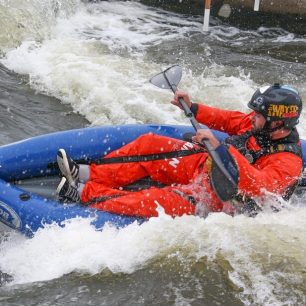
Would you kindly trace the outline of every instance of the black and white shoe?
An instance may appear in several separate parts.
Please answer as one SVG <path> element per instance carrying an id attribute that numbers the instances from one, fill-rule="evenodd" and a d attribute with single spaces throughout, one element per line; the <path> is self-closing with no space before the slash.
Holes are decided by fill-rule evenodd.
<path id="1" fill-rule="evenodd" d="M 57 154 L 57 162 L 60 170 L 63 176 L 66 177 L 70 185 L 75 186 L 77 186 L 77 184 L 79 180 L 79 165 L 70 158 L 67 154 L 64 149 L 59 149 L 58 153 Z"/>
<path id="2" fill-rule="evenodd" d="M 80 196 L 78 191 L 76 187 L 69 184 L 69 183 L 66 177 L 62 177 L 61 181 L 56 190 L 56 194 L 57 194 L 60 201 L 63 202 L 80 202 Z"/>

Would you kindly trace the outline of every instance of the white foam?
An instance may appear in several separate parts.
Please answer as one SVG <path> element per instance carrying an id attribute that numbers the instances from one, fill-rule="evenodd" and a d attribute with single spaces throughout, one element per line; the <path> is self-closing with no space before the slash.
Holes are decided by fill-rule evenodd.
<path id="1" fill-rule="evenodd" d="M 280 36 L 273 40 L 273 42 L 277 43 L 282 42 L 280 43 L 295 42 L 306 42 L 306 39 L 304 38 L 302 38 L 296 37 L 296 35 L 292 33 L 288 33 L 288 34 Z"/>
<path id="2" fill-rule="evenodd" d="M 139 122 L 146 123 L 159 123 L 178 124 L 189 122 L 184 120 L 181 111 L 168 104 L 172 97 L 172 93 L 154 88 L 148 81 L 152 74 L 160 71 L 160 67 L 154 64 L 146 63 L 137 58 L 126 59 L 113 55 L 102 55 L 97 59 L 90 56 L 86 47 L 71 42 L 64 48 L 76 50 L 77 54 L 65 54 L 64 58 L 57 54 L 57 48 L 52 48 L 52 42 L 42 48 L 31 50 L 31 46 L 24 44 L 17 51 L 17 55 L 13 52 L 9 53 L 8 60 L 10 69 L 31 75 L 31 85 L 38 90 L 55 96 L 72 105 L 75 110 L 86 116 L 93 125 L 133 123 Z M 221 74 L 222 66 L 212 67 L 205 74 L 195 77 L 186 72 L 180 88 L 190 91 L 195 100 L 201 99 L 211 105 L 220 105 L 230 108 L 238 105 L 246 110 L 245 102 L 254 90 L 255 86 L 248 76 L 244 76 L 242 71 L 239 76 L 226 76 Z M 223 91 L 217 91 L 215 87 L 222 87 Z M 62 58 L 58 63 L 58 56 Z M 30 70 L 24 70 L 30 66 Z M 231 90 L 235 87 L 236 91 Z"/>
<path id="3" fill-rule="evenodd" d="M 281 293 L 285 277 L 287 286 L 301 285 L 303 281 L 302 270 L 297 269 L 305 266 L 306 236 L 304 229 L 304 222 L 306 215 L 306 208 L 298 208 L 277 213 L 261 214 L 255 218 L 239 216 L 233 218 L 222 213 L 210 214 L 207 219 L 191 216 L 185 216 L 173 219 L 162 214 L 160 218 L 153 218 L 141 225 L 135 223 L 119 230 L 111 226 L 106 226 L 102 232 L 94 230 L 89 220 L 73 220 L 67 223 L 65 229 L 54 225 L 41 230 L 31 239 L 15 235 L 0 244 L 0 267 L 1 271 L 12 275 L 14 279 L 10 285 L 32 282 L 50 280 L 72 272 L 95 274 L 107 269 L 115 273 L 132 273 L 149 265 L 154 258 L 162 256 L 173 257 L 185 264 L 189 264 L 204 257 L 208 259 L 208 265 L 225 260 L 233 268 L 228 272 L 232 282 L 244 290 L 239 297 L 247 303 L 254 298 L 258 304 L 279 305 L 283 297 Z M 279 269 L 279 259 L 287 261 L 286 269 Z"/>
<path id="4" fill-rule="evenodd" d="M 107 52 L 106 46 L 95 40 L 83 40 L 72 36 L 63 38 L 61 33 L 52 40 L 46 40 L 43 44 L 27 41 L 17 48 L 8 53 L 5 59 L 1 60 L 8 68 L 22 74 L 29 75 L 31 86 L 37 90 L 51 95 L 71 104 L 76 111 L 84 115 L 94 125 L 136 123 L 159 123 L 178 124 L 186 122 L 181 111 L 168 104 L 172 97 L 171 92 L 156 89 L 148 81 L 152 74 L 160 72 L 160 66 L 150 62 L 146 62 L 140 57 L 123 57 Z M 239 103 L 243 103 L 255 88 L 253 82 L 238 69 L 236 72 L 237 76 L 224 76 L 224 66 L 213 65 L 201 75 L 193 76 L 187 70 L 179 87 L 193 93 L 193 97 L 209 101 L 208 104 L 215 104 L 217 100 L 219 104 L 229 106 Z M 214 89 L 222 85 L 222 92 Z M 237 88 L 236 92 L 231 91 L 234 86 Z"/>

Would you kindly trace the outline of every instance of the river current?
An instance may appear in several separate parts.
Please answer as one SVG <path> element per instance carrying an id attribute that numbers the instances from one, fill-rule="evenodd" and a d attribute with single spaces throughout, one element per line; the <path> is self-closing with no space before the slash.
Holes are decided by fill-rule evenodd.
<path id="1" fill-rule="evenodd" d="M 189 92 L 193 100 L 219 107 L 247 111 L 247 102 L 258 87 L 277 82 L 294 85 L 306 102 L 306 37 L 278 28 L 261 28 L 246 30 L 223 24 L 212 17 L 210 31 L 203 34 L 201 16 L 186 16 L 143 5 L 136 1 L 105 1 L 90 3 L 74 0 L 0 0 L 0 144 L 5 144 L 32 136 L 60 130 L 97 125 L 142 123 L 189 124 L 180 110 L 169 103 L 173 93 L 152 86 L 148 81 L 153 75 L 173 64 L 180 64 L 183 68 L 183 76 L 179 88 Z M 73 220 L 63 228 L 51 225 L 37 233 L 31 240 L 7 228 L 0 227 L 0 305 L 229 305 L 306 305 L 306 214 L 305 197 L 294 197 L 279 213 L 263 212 L 253 219 L 242 216 L 231 217 L 221 213 L 210 214 L 206 219 L 188 216 L 173 219 L 162 214 L 141 225 L 133 224 L 123 229 L 108 226 L 96 233 L 89 220 Z M 306 114 L 303 110 L 299 127 L 300 136 L 306 140 Z"/>

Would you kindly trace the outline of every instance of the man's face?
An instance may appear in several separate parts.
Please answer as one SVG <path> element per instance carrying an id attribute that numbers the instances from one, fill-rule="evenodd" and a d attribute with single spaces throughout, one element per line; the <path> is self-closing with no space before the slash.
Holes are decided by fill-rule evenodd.
<path id="1" fill-rule="evenodd" d="M 258 131 L 262 130 L 263 126 L 264 127 L 266 120 L 262 114 L 255 112 L 255 113 L 252 119 L 252 125 L 253 131 Z"/>

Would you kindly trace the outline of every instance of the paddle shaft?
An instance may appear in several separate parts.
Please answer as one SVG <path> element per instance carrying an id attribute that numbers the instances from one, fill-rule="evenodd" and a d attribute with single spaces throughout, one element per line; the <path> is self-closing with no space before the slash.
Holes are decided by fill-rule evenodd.
<path id="1" fill-rule="evenodd" d="M 201 144 L 205 146 L 209 154 L 216 164 L 217 166 L 227 179 L 232 185 L 236 185 L 232 178 L 224 166 L 223 163 L 208 139 L 202 139 Z M 179 101 L 185 113 L 185 114 L 189 119 L 191 123 L 196 131 L 200 129 L 208 129 L 208 127 L 203 125 L 202 127 L 195 118 L 189 107 L 187 105 L 185 101 L 181 98 L 179 98 Z"/>
<path id="2" fill-rule="evenodd" d="M 203 139 L 201 143 L 201 144 L 205 146 L 209 154 L 216 165 L 224 176 L 224 177 L 232 186 L 236 186 L 236 184 L 233 179 L 224 166 L 222 161 L 220 157 L 213 147 L 208 139 Z M 208 129 L 208 127 L 203 125 L 202 127 L 195 118 L 194 115 L 190 109 L 190 108 L 186 103 L 183 98 L 179 98 L 179 102 L 184 111 L 184 112 L 186 116 L 190 121 L 195 130 L 197 131 L 200 129 Z M 165 72 L 164 71 L 164 76 L 169 86 L 175 95 L 177 89 L 176 85 L 170 83 L 170 82 Z"/>
<path id="3" fill-rule="evenodd" d="M 192 113 L 190 109 L 186 103 L 183 98 L 179 98 L 179 102 L 183 109 L 186 116 L 190 121 L 195 130 L 197 131 L 200 129 L 208 129 L 205 125 L 201 126 L 195 118 L 193 113 Z M 208 139 L 203 139 L 202 142 L 202 144 L 206 147 L 208 151 L 210 151 L 214 150 L 211 144 Z"/>
<path id="4" fill-rule="evenodd" d="M 194 115 L 186 103 L 183 98 L 179 98 L 179 102 L 184 111 L 184 112 L 186 116 L 190 121 L 195 130 L 197 131 L 200 129 L 207 129 L 209 128 L 203 125 L 202 127 L 195 118 Z M 203 139 L 201 143 L 205 146 L 209 153 L 213 151 L 214 150 L 211 144 L 208 139 Z M 164 76 L 169 86 L 175 95 L 177 89 L 176 85 L 171 84 L 166 74 L 164 72 Z"/>

